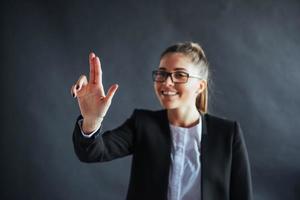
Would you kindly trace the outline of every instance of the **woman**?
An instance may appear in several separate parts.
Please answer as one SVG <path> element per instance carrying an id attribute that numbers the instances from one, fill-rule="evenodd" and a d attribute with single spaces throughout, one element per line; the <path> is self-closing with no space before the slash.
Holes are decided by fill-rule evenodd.
<path id="1" fill-rule="evenodd" d="M 128 155 L 133 154 L 131 173 L 127 199 L 176 200 L 182 199 L 221 200 L 247 200 L 252 199 L 252 191 L 250 169 L 247 152 L 241 128 L 237 122 L 217 117 L 207 113 L 207 84 L 209 76 L 209 66 L 203 50 L 197 43 L 187 42 L 172 45 L 161 54 L 159 68 L 152 73 L 155 92 L 161 104 L 164 109 L 159 111 L 135 110 L 132 115 L 124 124 L 113 130 L 102 132 L 100 127 L 114 95 L 118 87 L 116 84 L 111 86 L 106 95 L 103 90 L 101 65 L 99 59 L 94 53 L 90 53 L 90 81 L 84 76 L 80 77 L 76 84 L 72 86 L 71 91 L 73 97 L 77 98 L 81 113 L 77 121 L 73 135 L 73 140 L 75 151 L 79 159 L 84 162 L 101 162 L 111 160 Z"/>

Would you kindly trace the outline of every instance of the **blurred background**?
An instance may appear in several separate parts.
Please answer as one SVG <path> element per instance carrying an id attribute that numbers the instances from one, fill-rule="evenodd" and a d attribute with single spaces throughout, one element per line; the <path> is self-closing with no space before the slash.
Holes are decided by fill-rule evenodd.
<path id="1" fill-rule="evenodd" d="M 168 46 L 178 41 L 194 41 L 200 43 L 204 49 L 210 63 L 213 84 L 210 86 L 209 113 L 222 117 L 239 121 L 243 129 L 251 163 L 255 200 L 265 200 L 300 199 L 300 134 L 299 112 L 300 98 L 299 88 L 300 80 L 299 51 L 300 47 L 300 2 L 296 0 L 273 1 L 269 0 L 228 0 L 154 1 L 138 0 L 116 1 L 112 0 L 68 1 L 6 1 L 0 3 L 1 29 L 0 33 L 1 99 L 1 121 L 0 147 L 1 163 L 0 168 L 1 176 L 0 199 L 93 199 L 116 200 L 125 199 L 129 179 L 131 156 L 109 162 L 92 164 L 81 163 L 75 155 L 71 138 L 76 118 L 80 114 L 76 99 L 71 98 L 70 89 L 80 75 L 89 73 L 88 54 L 92 51 L 99 55 L 102 63 L 104 85 L 106 89 L 115 82 L 120 85 L 104 123 L 104 129 L 110 129 L 122 124 L 135 108 L 160 109 L 160 105 L 155 96 L 150 72 L 158 66 L 160 53 Z"/>

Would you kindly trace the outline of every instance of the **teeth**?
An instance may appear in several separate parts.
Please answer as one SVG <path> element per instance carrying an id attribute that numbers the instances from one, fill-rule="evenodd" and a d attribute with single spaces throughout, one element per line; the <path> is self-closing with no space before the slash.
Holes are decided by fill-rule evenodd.
<path id="1" fill-rule="evenodd" d="M 169 95 L 170 96 L 178 94 L 176 92 L 166 91 L 162 91 L 162 94 L 165 95 Z"/>

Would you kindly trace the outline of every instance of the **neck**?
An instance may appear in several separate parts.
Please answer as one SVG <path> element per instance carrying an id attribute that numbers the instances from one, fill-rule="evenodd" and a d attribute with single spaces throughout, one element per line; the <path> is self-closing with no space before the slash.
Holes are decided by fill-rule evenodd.
<path id="1" fill-rule="evenodd" d="M 167 110 L 168 118 L 169 121 L 172 125 L 177 126 L 184 127 L 188 128 L 194 126 L 199 123 L 199 118 L 200 114 L 196 107 L 191 107 L 193 108 L 179 109 L 171 109 Z"/>

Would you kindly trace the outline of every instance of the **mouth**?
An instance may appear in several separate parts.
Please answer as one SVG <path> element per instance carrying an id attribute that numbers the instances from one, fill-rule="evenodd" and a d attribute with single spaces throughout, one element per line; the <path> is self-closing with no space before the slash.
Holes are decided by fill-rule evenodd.
<path id="1" fill-rule="evenodd" d="M 166 91 L 162 90 L 161 93 L 161 95 L 168 97 L 170 97 L 178 95 L 179 93 L 175 91 Z"/>

